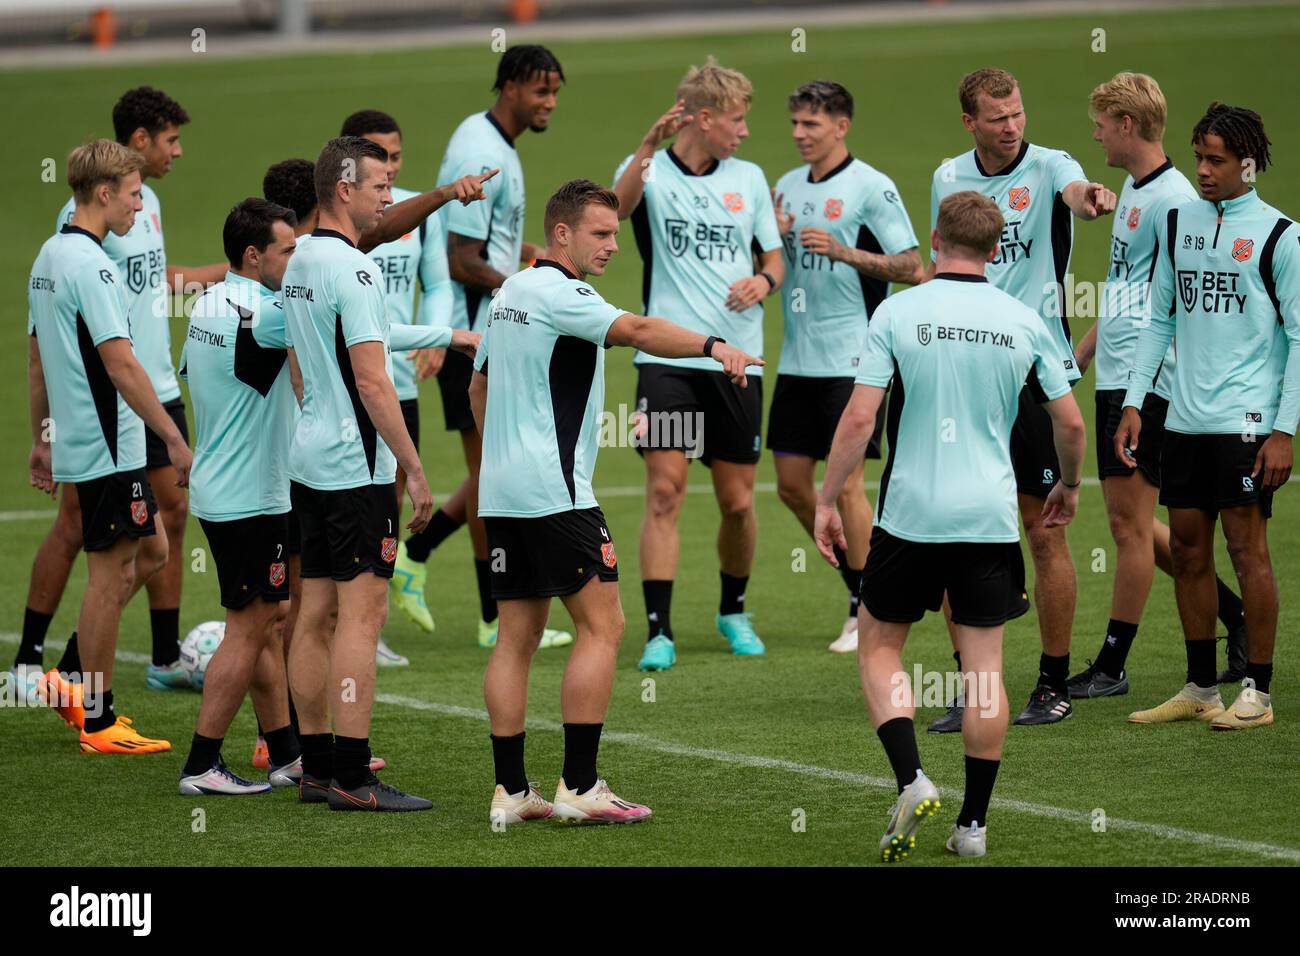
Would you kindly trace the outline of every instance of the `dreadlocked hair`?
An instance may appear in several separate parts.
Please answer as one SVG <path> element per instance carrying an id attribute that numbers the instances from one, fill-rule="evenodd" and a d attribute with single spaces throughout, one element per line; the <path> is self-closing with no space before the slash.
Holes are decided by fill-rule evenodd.
<path id="1" fill-rule="evenodd" d="M 1269 150 L 1270 141 L 1265 133 L 1262 119 L 1259 114 L 1245 107 L 1233 106 L 1216 101 L 1210 104 L 1206 113 L 1193 129 L 1192 145 L 1210 135 L 1216 135 L 1222 138 L 1227 149 L 1241 160 L 1252 159 L 1258 172 L 1264 172 L 1271 162 Z"/>

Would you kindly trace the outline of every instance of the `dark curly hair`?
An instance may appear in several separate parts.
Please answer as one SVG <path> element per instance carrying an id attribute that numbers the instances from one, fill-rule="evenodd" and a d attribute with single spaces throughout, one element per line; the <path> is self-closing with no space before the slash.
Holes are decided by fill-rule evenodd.
<path id="1" fill-rule="evenodd" d="M 1206 113 L 1193 129 L 1192 145 L 1204 140 L 1207 135 L 1216 135 L 1222 138 L 1227 149 L 1241 160 L 1252 159 L 1258 172 L 1264 172 L 1272 161 L 1269 150 L 1271 143 L 1265 132 L 1262 119 L 1259 114 L 1247 108 L 1216 102 L 1211 103 Z"/>
<path id="2" fill-rule="evenodd" d="M 171 125 L 181 126 L 189 122 L 190 117 L 181 105 L 165 93 L 150 86 L 143 86 L 129 90 L 123 94 L 114 107 L 112 114 L 115 137 L 119 143 L 126 145 L 136 130 L 142 128 L 152 137 Z"/>
<path id="3" fill-rule="evenodd" d="M 291 209 L 299 221 L 305 221 L 317 207 L 317 201 L 314 182 L 314 163 L 304 159 L 288 159 L 275 164 L 268 169 L 263 179 L 262 188 L 263 195 L 269 202 Z"/>

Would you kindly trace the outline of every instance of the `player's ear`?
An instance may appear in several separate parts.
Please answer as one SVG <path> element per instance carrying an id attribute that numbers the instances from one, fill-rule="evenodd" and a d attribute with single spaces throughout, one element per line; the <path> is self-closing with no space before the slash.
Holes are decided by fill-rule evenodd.
<path id="1" fill-rule="evenodd" d="M 931 230 L 930 241 L 931 249 L 935 251 L 937 255 L 941 248 L 941 244 L 937 228 Z"/>
<path id="2" fill-rule="evenodd" d="M 145 152 L 150 145 L 152 137 L 144 127 L 139 127 L 130 135 L 127 145 L 137 152 Z"/>

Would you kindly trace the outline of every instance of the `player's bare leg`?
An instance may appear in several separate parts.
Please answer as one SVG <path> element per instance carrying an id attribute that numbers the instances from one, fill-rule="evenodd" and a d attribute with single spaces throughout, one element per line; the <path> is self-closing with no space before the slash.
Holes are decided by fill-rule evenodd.
<path id="1" fill-rule="evenodd" d="M 596 772 L 599 740 L 612 691 L 618 649 L 625 623 L 616 582 L 592 578 L 576 593 L 560 598 L 576 624 L 577 637 L 563 680 L 561 700 L 565 734 L 564 765 L 554 804 L 554 816 L 572 822 L 636 823 L 652 816 L 650 808 L 616 797 Z"/>
<path id="2" fill-rule="evenodd" d="M 955 733 L 963 731 L 965 699 L 964 694 L 964 685 L 959 685 L 960 689 L 948 704 L 945 714 L 931 722 L 926 729 L 931 733 Z M 952 620 L 952 613 L 946 592 L 942 604 L 942 610 L 951 645 L 957 673 L 963 672 L 963 662 L 959 649 L 960 645 L 957 625 Z"/>
<path id="3" fill-rule="evenodd" d="M 179 666 L 179 610 L 183 572 L 188 559 L 183 541 L 189 514 L 188 497 L 185 489 L 177 485 L 177 474 L 174 468 L 169 465 L 148 470 L 149 480 L 158 504 L 157 520 L 161 530 L 165 531 L 170 547 L 167 563 L 161 571 L 146 581 L 150 611 L 152 636 L 152 661 L 147 674 L 147 685 L 154 689 L 183 689 L 189 686 L 187 675 Z"/>
<path id="4" fill-rule="evenodd" d="M 301 601 L 288 652 L 288 674 L 290 689 L 297 713 L 303 752 L 303 777 L 300 795 L 301 802 L 324 802 L 333 773 L 333 738 L 331 730 L 328 690 L 330 667 L 330 653 L 337 617 L 337 595 L 335 583 L 331 578 L 314 578 L 301 580 Z"/>
<path id="5" fill-rule="evenodd" d="M 54 523 L 43 540 L 33 561 L 25 610 L 22 639 L 16 655 L 12 672 L 27 698 L 33 697 L 44 673 L 44 645 L 50 622 L 57 611 L 73 566 L 82 547 L 81 519 L 75 483 L 65 483 L 61 487 L 59 506 Z M 59 663 L 59 671 L 78 675 L 81 669 L 77 648 L 77 637 L 74 631 Z"/>
<path id="6" fill-rule="evenodd" d="M 685 498 L 689 460 L 681 450 L 649 449 L 644 452 L 646 475 L 646 504 L 639 542 L 639 555 L 648 626 L 647 645 L 638 665 L 641 670 L 666 670 L 677 660 L 670 614 L 672 589 L 680 556 L 680 539 L 677 522 Z"/>
<path id="7" fill-rule="evenodd" d="M 830 646 L 831 651 L 846 653 L 857 649 L 857 609 L 861 578 L 869 544 L 871 509 L 866 497 L 863 479 L 865 462 L 849 476 L 837 502 L 848 546 L 847 553 L 838 553 L 841 576 L 849 592 L 849 613 L 839 636 Z M 808 534 L 812 535 L 816 501 L 815 475 L 816 461 L 808 456 L 776 453 L 774 457 L 777 476 L 778 495 L 800 522 Z"/>
<path id="8" fill-rule="evenodd" d="M 1034 602 L 1036 606 L 1042 650 L 1039 675 L 1026 707 L 1016 720 L 1016 724 L 1037 725 L 1056 723 L 1072 714 L 1068 688 L 1071 633 L 1077 598 L 1077 579 L 1064 527 L 1045 527 L 1042 518 L 1043 499 L 1021 493 L 1018 502 L 1034 568 Z"/>
<path id="9" fill-rule="evenodd" d="M 938 790 L 922 770 L 915 736 L 913 687 L 902 665 L 901 654 L 910 628 L 909 624 L 880 621 L 863 606 L 859 610 L 858 664 L 867 711 L 896 776 L 898 797 L 892 809 L 888 825 L 880 841 L 881 859 L 887 863 L 906 858 L 915 844 L 915 834 L 922 821 L 934 815 L 940 807 Z"/>
<path id="10" fill-rule="evenodd" d="M 171 749 L 168 741 L 144 738 L 128 724 L 120 721 L 115 712 L 112 692 L 114 663 L 121 615 L 131 593 L 136 574 L 137 541 L 123 536 L 106 549 L 87 553 L 88 580 L 78 623 L 79 646 L 83 678 L 84 725 L 81 730 L 81 750 L 86 753 L 150 753 Z M 160 559 L 166 560 L 165 538 Z"/>
<path id="11" fill-rule="evenodd" d="M 1258 506 L 1252 505 L 1222 509 L 1220 516 L 1229 554 L 1240 585 L 1244 605 L 1248 654 L 1242 691 L 1224 714 L 1212 722 L 1214 729 L 1243 729 L 1272 723 L 1271 690 L 1272 667 L 1278 615 L 1278 592 L 1267 541 L 1267 520 Z"/>
<path id="12" fill-rule="evenodd" d="M 957 641 L 966 671 L 963 676 L 966 702 L 962 732 L 965 755 L 966 783 L 962 805 L 946 848 L 962 856 L 983 856 L 987 848 L 987 816 L 993 788 L 999 768 L 1009 719 L 1009 705 L 1003 677 L 1003 627 L 985 628 L 956 625 Z"/>
<path id="13" fill-rule="evenodd" d="M 489 658 L 484 680 L 484 695 L 490 720 L 491 735 L 495 738 L 515 737 L 524 733 L 530 666 L 549 615 L 551 598 L 527 598 L 498 601 L 499 616 L 498 639 Z"/>
<path id="14" fill-rule="evenodd" d="M 1195 508 L 1170 508 L 1169 513 L 1170 538 L 1175 591 L 1187 655 L 1187 681 L 1182 690 L 1165 702 L 1149 709 L 1130 713 L 1129 722 L 1145 724 L 1185 720 L 1211 720 L 1222 714 L 1223 708 L 1216 681 L 1214 636 L 1217 605 L 1214 559 L 1215 515 Z"/>
<path id="15" fill-rule="evenodd" d="M 717 619 L 718 630 L 727 641 L 733 654 L 740 656 L 758 656 L 766 652 L 763 643 L 754 630 L 744 609 L 744 600 L 756 548 L 757 523 L 753 500 L 757 465 L 713 460 L 710 472 L 721 517 L 717 539 L 722 593 Z"/>

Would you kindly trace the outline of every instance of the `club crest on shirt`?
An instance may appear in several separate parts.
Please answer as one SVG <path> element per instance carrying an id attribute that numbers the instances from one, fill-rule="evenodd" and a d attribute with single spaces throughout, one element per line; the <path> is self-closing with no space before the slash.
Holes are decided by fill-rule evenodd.
<path id="1" fill-rule="evenodd" d="M 1011 189 L 1008 194 L 1008 204 L 1011 209 L 1017 211 L 1022 211 L 1028 208 L 1030 204 L 1030 192 L 1027 186 L 1016 186 Z"/>
<path id="2" fill-rule="evenodd" d="M 133 500 L 131 503 L 131 518 L 136 525 L 144 525 L 148 519 L 148 509 L 146 501 L 142 500 Z"/>
<path id="3" fill-rule="evenodd" d="M 285 581 L 286 571 L 286 566 L 285 562 L 275 562 L 270 565 L 269 572 L 269 581 L 272 587 L 279 587 Z"/>
<path id="4" fill-rule="evenodd" d="M 1232 257 L 1239 262 L 1245 262 L 1250 258 L 1253 252 L 1253 239 L 1242 238 L 1238 238 L 1234 240 L 1232 248 Z"/>
<path id="5" fill-rule="evenodd" d="M 828 199 L 826 202 L 824 213 L 826 219 L 833 221 L 837 220 L 842 216 L 843 210 L 843 200 L 837 199 Z"/>
<path id="6" fill-rule="evenodd" d="M 158 215 L 156 212 L 151 212 L 150 217 L 152 221 L 153 228 L 155 232 L 161 233 L 161 227 Z"/>
<path id="7" fill-rule="evenodd" d="M 1134 230 L 1138 227 L 1140 216 L 1140 209 L 1137 207 L 1132 207 L 1128 214 L 1127 225 L 1130 230 Z"/>
<path id="8" fill-rule="evenodd" d="M 395 559 L 397 542 L 395 537 L 389 537 L 382 538 L 381 545 L 381 558 L 386 563 L 392 563 Z"/>
<path id="9" fill-rule="evenodd" d="M 601 555 L 603 563 L 610 568 L 614 568 L 617 562 L 614 545 L 612 542 L 606 542 L 601 544 Z"/>
<path id="10" fill-rule="evenodd" d="M 738 193 L 725 193 L 723 196 L 724 205 L 727 210 L 733 214 L 742 212 L 744 209 L 744 203 L 743 196 Z"/>
<path id="11" fill-rule="evenodd" d="M 929 345 L 931 338 L 931 325 L 928 323 L 923 323 L 917 326 L 917 334 L 919 343 L 923 346 Z"/>

